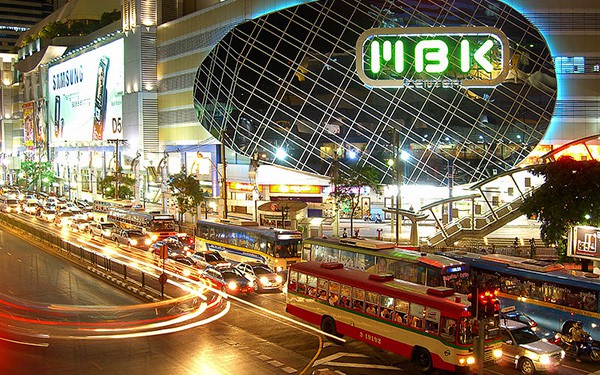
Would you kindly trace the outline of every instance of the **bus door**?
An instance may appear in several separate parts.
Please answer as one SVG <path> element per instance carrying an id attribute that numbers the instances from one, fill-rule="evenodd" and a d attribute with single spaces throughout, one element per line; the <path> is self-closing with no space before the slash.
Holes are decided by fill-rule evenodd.
<path id="1" fill-rule="evenodd" d="M 309 243 L 303 243 L 303 246 L 301 254 L 301 260 L 304 261 L 313 261 L 312 245 Z"/>

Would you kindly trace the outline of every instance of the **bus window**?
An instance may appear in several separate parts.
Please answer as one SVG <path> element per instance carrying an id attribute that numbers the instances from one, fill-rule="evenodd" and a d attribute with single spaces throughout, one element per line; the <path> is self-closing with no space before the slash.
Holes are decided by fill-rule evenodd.
<path id="1" fill-rule="evenodd" d="M 379 294 L 372 292 L 367 292 L 366 294 L 367 310 L 366 308 L 367 313 L 374 315 L 378 315 L 379 309 L 378 305 L 379 299 Z"/>
<path id="2" fill-rule="evenodd" d="M 318 279 L 317 288 L 317 297 L 322 300 L 327 300 L 327 298 L 328 280 L 324 279 Z"/>
<path id="3" fill-rule="evenodd" d="M 409 306 L 408 302 L 402 300 L 396 299 L 395 301 L 394 310 L 394 314 L 393 319 L 398 323 L 400 323 L 407 324 L 407 320 L 406 317 L 408 313 Z"/>
<path id="4" fill-rule="evenodd" d="M 302 293 L 306 293 L 306 289 L 307 275 L 302 273 L 299 273 L 298 276 L 298 292 Z"/>
<path id="5" fill-rule="evenodd" d="M 440 311 L 436 309 L 431 308 L 427 308 L 426 310 L 425 319 L 425 330 L 436 334 L 438 333 L 440 317 Z"/>
<path id="6" fill-rule="evenodd" d="M 385 319 L 389 319 L 388 320 L 392 318 L 392 313 L 394 306 L 394 299 L 391 297 L 381 295 L 380 300 L 380 310 L 381 308 L 380 316 Z"/>
<path id="7" fill-rule="evenodd" d="M 459 323 L 458 328 L 458 339 L 460 344 L 469 344 L 473 342 L 473 324 L 476 323 L 476 320 L 471 318 L 466 319 L 462 318 Z"/>
<path id="8" fill-rule="evenodd" d="M 440 334 L 443 339 L 449 342 L 455 342 L 456 338 L 456 320 L 442 316 L 440 324 Z"/>
<path id="9" fill-rule="evenodd" d="M 333 306 L 337 304 L 338 304 L 339 299 L 340 287 L 340 283 L 330 282 L 329 285 L 329 300 L 328 298 L 329 303 Z"/>
<path id="10" fill-rule="evenodd" d="M 350 308 L 351 292 L 351 287 L 346 285 L 341 285 L 341 297 L 339 301 L 339 305 L 346 308 Z"/>
<path id="11" fill-rule="evenodd" d="M 297 285 L 298 279 L 297 281 L 298 276 L 297 271 L 290 271 L 288 287 L 291 290 L 296 291 L 297 289 Z"/>
<path id="12" fill-rule="evenodd" d="M 425 308 L 424 306 L 419 304 L 412 303 L 410 304 L 409 321 L 409 325 L 418 329 L 423 329 L 423 320 L 424 316 Z"/>
<path id="13" fill-rule="evenodd" d="M 364 289 L 357 288 L 353 288 L 353 298 L 352 305 L 353 309 L 360 311 L 364 311 L 364 303 L 365 293 Z"/>
<path id="14" fill-rule="evenodd" d="M 316 276 L 308 275 L 307 278 L 307 294 L 311 296 L 312 297 L 316 297 L 317 288 L 317 278 Z"/>

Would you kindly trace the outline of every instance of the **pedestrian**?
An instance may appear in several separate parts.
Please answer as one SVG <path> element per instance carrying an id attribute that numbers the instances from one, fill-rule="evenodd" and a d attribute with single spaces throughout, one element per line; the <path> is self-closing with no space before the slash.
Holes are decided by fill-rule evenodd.
<path id="1" fill-rule="evenodd" d="M 356 238 L 360 237 L 359 236 L 359 229 L 355 229 L 354 232 Z"/>
<path id="2" fill-rule="evenodd" d="M 532 238 L 530 240 L 530 258 L 533 259 L 535 257 L 536 253 L 536 247 L 535 240 L 536 239 Z"/>
<path id="3" fill-rule="evenodd" d="M 520 256 L 520 252 L 519 243 L 518 237 L 515 237 L 513 244 L 514 255 L 516 256 Z"/>
<path id="4" fill-rule="evenodd" d="M 376 215 L 375 223 L 381 223 L 382 221 L 381 216 L 378 212 Z"/>
<path id="5" fill-rule="evenodd" d="M 347 238 L 348 236 L 347 230 L 345 227 L 343 230 L 342 236 L 343 238 Z"/>

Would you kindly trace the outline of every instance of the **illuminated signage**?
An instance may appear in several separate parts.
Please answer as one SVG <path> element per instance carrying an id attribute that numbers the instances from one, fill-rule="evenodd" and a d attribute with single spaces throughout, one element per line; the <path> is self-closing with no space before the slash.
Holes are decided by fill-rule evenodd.
<path id="1" fill-rule="evenodd" d="M 569 242 L 568 255 L 576 257 L 598 260 L 600 257 L 598 246 L 598 239 L 600 235 L 600 228 L 584 226 L 577 226 L 572 229 L 570 241 Z"/>
<path id="2" fill-rule="evenodd" d="M 295 194 L 321 194 L 321 186 L 311 185 L 270 185 L 269 188 L 269 192 L 272 193 Z"/>
<path id="3" fill-rule="evenodd" d="M 124 44 L 123 39 L 119 39 L 75 57 L 49 67 L 48 72 L 48 116 L 50 123 L 50 138 L 53 144 L 66 141 L 84 141 L 118 139 L 123 139 L 122 110 L 122 98 L 124 90 Z"/>
<path id="4" fill-rule="evenodd" d="M 256 185 L 250 183 L 234 182 L 228 182 L 228 187 L 230 190 L 234 190 L 250 192 L 254 191 L 256 187 Z M 262 192 L 262 186 L 258 186 L 259 193 L 260 192 Z"/>
<path id="5" fill-rule="evenodd" d="M 373 28 L 362 33 L 356 44 L 357 62 L 357 72 L 361 80 L 368 86 L 416 88 L 485 87 L 495 86 L 502 82 L 508 74 L 509 54 L 509 41 L 500 29 L 489 27 L 423 27 L 409 28 Z"/>

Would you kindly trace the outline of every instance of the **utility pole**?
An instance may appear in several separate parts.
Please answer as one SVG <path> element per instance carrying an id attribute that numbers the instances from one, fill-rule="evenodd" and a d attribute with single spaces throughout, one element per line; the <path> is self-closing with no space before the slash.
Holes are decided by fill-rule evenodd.
<path id="1" fill-rule="evenodd" d="M 109 143 L 114 143 L 115 145 L 115 195 L 115 199 L 118 199 L 118 195 L 120 180 L 120 157 L 119 146 L 120 142 L 125 142 L 119 139 L 114 139 L 112 140 L 108 140 Z"/>
<path id="2" fill-rule="evenodd" d="M 226 136 L 225 130 L 221 130 L 221 155 L 223 168 L 222 175 L 222 187 L 223 209 L 223 219 L 227 219 L 228 215 L 227 202 L 227 193 L 228 195 L 227 189 L 226 166 L 225 142 L 225 134 Z"/>

